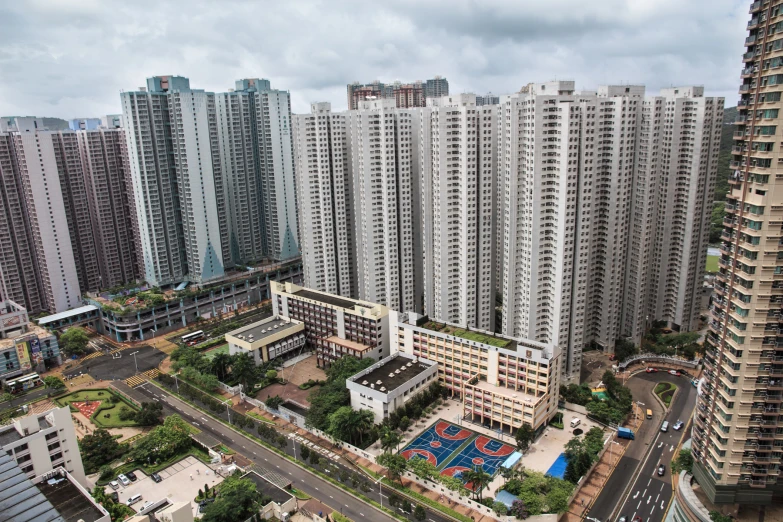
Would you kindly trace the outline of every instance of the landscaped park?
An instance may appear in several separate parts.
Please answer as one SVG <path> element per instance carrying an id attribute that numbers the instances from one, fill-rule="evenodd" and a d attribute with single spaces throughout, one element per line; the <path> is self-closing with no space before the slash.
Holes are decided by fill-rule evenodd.
<path id="1" fill-rule="evenodd" d="M 89 390 L 80 390 L 58 398 L 54 402 L 61 407 L 68 406 L 72 412 L 79 412 L 94 423 L 97 427 L 110 428 L 134 427 L 139 425 L 135 417 L 139 410 L 136 406 L 117 394 L 107 389 L 93 389 Z"/>

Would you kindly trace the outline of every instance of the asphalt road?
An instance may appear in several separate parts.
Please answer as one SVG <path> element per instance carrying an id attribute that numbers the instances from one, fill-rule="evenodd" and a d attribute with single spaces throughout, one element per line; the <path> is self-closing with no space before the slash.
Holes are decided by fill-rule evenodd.
<path id="1" fill-rule="evenodd" d="M 694 409 L 697 394 L 688 377 L 678 377 L 661 372 L 650 374 L 640 374 L 632 378 L 647 381 L 651 384 L 667 381 L 678 385 L 678 391 L 670 410 L 662 416 L 657 412 L 653 419 L 644 421 L 645 424 L 654 423 L 656 430 L 649 444 L 651 448 L 649 454 L 643 458 L 641 467 L 637 467 L 640 459 L 628 455 L 630 451 L 621 460 L 594 503 L 587 516 L 606 522 L 618 504 L 623 506 L 615 512 L 617 518 L 624 515 L 631 522 L 635 516 L 641 517 L 642 522 L 661 522 L 672 497 L 671 473 L 670 464 L 679 443 L 684 434 L 683 430 L 675 431 L 672 427 L 677 420 L 681 420 L 686 424 Z M 656 402 L 655 397 L 639 397 L 648 407 Z M 655 471 L 661 463 L 666 467 L 664 475 L 660 478 Z M 666 433 L 659 431 L 663 420 L 670 423 L 669 429 Z M 633 482 L 626 498 L 620 499 L 626 485 Z M 630 447 L 647 442 L 642 438 L 637 438 Z M 634 454 L 642 453 L 636 450 Z"/>
<path id="2" fill-rule="evenodd" d="M 20 396 L 12 396 L 12 399 L 8 401 L 0 403 L 0 412 L 6 411 L 14 408 L 18 408 L 22 405 L 30 402 L 36 399 L 47 395 L 50 390 L 44 387 L 40 387 Z"/>
<path id="3" fill-rule="evenodd" d="M 382 520 L 391 522 L 395 519 L 381 513 L 372 507 L 348 494 L 342 489 L 319 477 L 292 464 L 287 460 L 249 438 L 234 431 L 207 415 L 174 396 L 154 385 L 147 383 L 133 389 L 133 392 L 144 395 L 150 400 L 155 400 L 164 404 L 164 414 L 177 413 L 187 421 L 221 441 L 225 445 L 243 455 L 259 466 L 288 476 L 294 482 L 294 487 L 321 501 L 355 521 L 368 520 Z M 424 506 L 427 511 L 427 519 L 431 522 L 450 522 L 447 518 L 436 512 L 431 511 Z M 300 445 L 292 440 L 285 450 L 290 455 L 301 453 Z M 383 487 L 383 504 L 388 507 L 388 496 L 395 490 Z M 380 495 L 377 486 L 366 495 L 374 500 Z M 225 412 L 221 416 L 225 420 Z"/>
<path id="4" fill-rule="evenodd" d="M 107 354 L 89 360 L 84 362 L 73 370 L 65 371 L 64 375 L 71 377 L 84 373 L 88 374 L 97 380 L 124 380 L 132 376 L 157 367 L 166 356 L 166 354 L 150 346 L 142 345 L 120 351 L 114 356 Z M 132 355 L 135 351 L 136 355 Z"/>

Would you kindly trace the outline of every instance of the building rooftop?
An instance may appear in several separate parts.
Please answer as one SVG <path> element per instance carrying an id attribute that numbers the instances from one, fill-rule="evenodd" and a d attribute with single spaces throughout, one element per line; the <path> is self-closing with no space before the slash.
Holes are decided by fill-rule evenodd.
<path id="1" fill-rule="evenodd" d="M 364 344 L 354 341 L 348 339 L 344 339 L 337 336 L 330 336 L 324 340 L 350 349 L 356 351 L 364 351 L 372 349 L 369 345 Z"/>
<path id="2" fill-rule="evenodd" d="M 352 382 L 368 387 L 372 384 L 375 385 L 374 389 L 387 393 L 391 392 L 436 364 L 432 362 L 429 364 L 406 357 L 398 354 L 380 361 L 381 365 L 377 366 L 368 373 L 364 374 L 360 373 L 350 378 Z"/>
<path id="3" fill-rule="evenodd" d="M 293 496 L 293 495 L 285 491 L 267 480 L 254 471 L 252 471 L 241 477 L 250 479 L 255 483 L 257 491 L 263 495 L 270 498 L 277 504 L 281 505 L 290 500 Z"/>
<path id="4" fill-rule="evenodd" d="M 276 316 L 252 324 L 242 328 L 233 331 L 226 334 L 236 337 L 243 336 L 243 340 L 250 341 L 250 336 L 252 336 L 252 341 L 258 341 L 288 329 L 293 329 L 300 322 L 289 319 L 284 319 Z"/>
<path id="5" fill-rule="evenodd" d="M 46 481 L 39 483 L 38 487 L 43 495 L 47 498 L 57 511 L 65 522 L 77 522 L 81 520 L 85 522 L 94 522 L 105 516 L 96 506 L 94 501 L 68 479 L 63 476 L 64 480 L 60 480 L 57 484 L 51 484 Z M 62 477 L 56 476 L 54 481 Z"/>
<path id="6" fill-rule="evenodd" d="M 38 324 L 43 325 L 63 319 L 81 314 L 87 313 L 98 310 L 98 307 L 93 305 L 87 305 L 62 312 L 47 316 L 38 319 Z"/>
<path id="7" fill-rule="evenodd" d="M 0 428 L 3 431 L 0 431 L 0 448 L 17 441 L 23 438 L 17 431 L 13 424 Z"/>
<path id="8" fill-rule="evenodd" d="M 328 294 L 305 289 L 300 289 L 292 294 L 300 297 L 316 301 L 326 304 L 343 308 L 352 309 L 360 302 Z"/>
<path id="9" fill-rule="evenodd" d="M 501 337 L 484 332 L 480 332 L 456 327 L 443 323 L 438 323 L 434 321 L 427 321 L 422 327 L 426 329 L 482 343 L 502 348 L 508 348 L 515 344 L 513 340 Z"/>
<path id="10" fill-rule="evenodd" d="M 52 338 L 53 334 L 44 328 L 31 323 L 28 326 L 28 331 L 19 333 L 21 334 L 15 337 L 11 337 L 0 339 L 0 349 L 14 348 L 16 340 L 35 335 L 40 339 Z"/>
<path id="11" fill-rule="evenodd" d="M 478 382 L 473 386 L 478 389 L 491 392 L 497 395 L 504 396 L 512 399 L 521 400 L 526 403 L 530 404 L 534 404 L 546 394 L 540 390 L 538 395 L 526 392 L 524 389 L 517 390 L 501 386 L 493 385 L 484 380 L 478 380 Z"/>
<path id="12" fill-rule="evenodd" d="M 20 469 L 14 459 L 4 453 L 0 453 L 0 522 L 30 522 L 43 520 L 51 522 L 63 522 L 67 521 L 57 511 L 53 505 Z"/>

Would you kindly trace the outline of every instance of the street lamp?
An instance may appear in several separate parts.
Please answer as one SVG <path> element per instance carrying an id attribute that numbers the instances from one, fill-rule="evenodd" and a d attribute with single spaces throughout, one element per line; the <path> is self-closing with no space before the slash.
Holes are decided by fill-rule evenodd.
<path id="1" fill-rule="evenodd" d="M 229 424 L 231 425 L 230 411 L 229 404 L 227 401 L 226 403 L 224 403 L 227 409 L 227 413 L 228 419 Z"/>
<path id="2" fill-rule="evenodd" d="M 138 374 L 139 373 L 138 368 L 136 356 L 136 354 L 139 352 L 137 351 L 129 354 L 134 356 L 134 361 L 136 370 L 136 374 Z"/>
<path id="3" fill-rule="evenodd" d="M 381 483 L 382 479 L 380 479 L 375 483 L 379 485 L 379 497 L 381 509 L 383 509 L 382 500 L 383 497 L 382 492 L 382 488 Z"/>

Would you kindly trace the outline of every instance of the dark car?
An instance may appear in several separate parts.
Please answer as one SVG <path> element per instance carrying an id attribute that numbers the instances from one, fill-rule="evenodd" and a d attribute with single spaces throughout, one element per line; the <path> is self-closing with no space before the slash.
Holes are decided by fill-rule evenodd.
<path id="1" fill-rule="evenodd" d="M 116 503 L 120 502 L 119 501 L 119 497 L 118 492 L 114 491 L 112 491 L 108 496 Z"/>
<path id="2" fill-rule="evenodd" d="M 162 479 L 158 473 L 152 473 L 151 476 L 152 480 L 157 483 L 159 483 L 163 480 Z"/>
<path id="3" fill-rule="evenodd" d="M 657 469 L 657 472 L 658 476 L 663 476 L 665 473 L 665 467 L 662 463 Z"/>
<path id="4" fill-rule="evenodd" d="M 137 479 L 137 477 L 133 471 L 126 473 L 127 478 L 130 479 L 131 482 L 135 482 Z"/>

